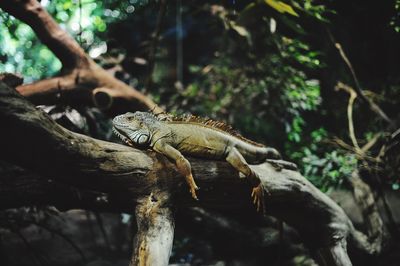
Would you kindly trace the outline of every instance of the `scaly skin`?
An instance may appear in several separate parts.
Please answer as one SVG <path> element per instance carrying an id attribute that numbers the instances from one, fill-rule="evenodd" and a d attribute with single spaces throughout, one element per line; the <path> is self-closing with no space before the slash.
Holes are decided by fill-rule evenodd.
<path id="1" fill-rule="evenodd" d="M 256 145 L 239 138 L 220 129 L 196 122 L 180 121 L 160 121 L 153 114 L 142 112 L 136 112 L 134 113 L 128 113 L 118 116 L 113 119 L 114 131 L 126 144 L 144 148 L 150 148 L 157 152 L 163 154 L 175 162 L 178 170 L 185 178 L 189 186 L 193 198 L 197 199 L 196 191 L 198 188 L 192 175 L 190 163 L 183 155 L 188 155 L 196 157 L 221 160 L 225 160 L 241 173 L 248 177 L 254 187 L 251 195 L 258 210 L 264 210 L 263 197 L 263 188 L 260 180 L 256 173 L 249 167 L 248 163 L 261 163 L 268 159 L 280 159 L 280 155 L 278 151 L 274 149 Z"/>

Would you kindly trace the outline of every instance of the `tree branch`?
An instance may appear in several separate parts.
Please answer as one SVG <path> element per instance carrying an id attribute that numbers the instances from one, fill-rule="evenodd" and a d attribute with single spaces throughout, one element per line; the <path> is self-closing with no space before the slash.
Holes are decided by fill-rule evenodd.
<path id="1" fill-rule="evenodd" d="M 103 110 L 107 109 L 112 114 L 135 110 L 153 110 L 158 113 L 164 111 L 151 100 L 151 99 L 114 77 L 109 73 L 98 65 L 88 56 L 74 39 L 58 25 L 50 15 L 40 4 L 37 0 L 10 0 L 10 1 L 0 1 L 0 8 L 31 26 L 41 41 L 59 58 L 63 65 L 62 76 L 53 78 L 27 85 L 18 86 L 17 89 L 21 94 L 31 100 L 36 104 L 46 104 L 58 102 L 61 96 L 63 102 L 73 105 L 79 104 L 83 102 L 95 105 Z M 106 106 L 97 105 L 103 102 L 97 99 L 98 95 L 93 90 L 101 87 L 110 89 L 103 93 L 109 93 L 108 97 L 113 98 L 111 106 L 108 101 Z"/>
<path id="2" fill-rule="evenodd" d="M 357 92 L 358 95 L 362 101 L 363 102 L 368 105 L 370 109 L 378 115 L 381 119 L 385 120 L 388 124 L 393 124 L 393 122 L 381 108 L 374 102 L 370 99 L 366 97 L 364 92 L 362 89 L 354 69 L 351 63 L 343 49 L 340 43 L 336 42 L 332 34 L 329 30 L 327 30 L 329 37 L 331 41 L 334 45 L 337 50 L 338 50 L 341 57 L 349 69 L 350 71 L 355 84 L 355 88 Z"/>
<path id="3" fill-rule="evenodd" d="M 65 94 L 68 95 L 68 91 L 75 90 L 78 86 L 75 81 L 75 76 L 72 74 L 68 75 L 56 77 L 37 81 L 31 84 L 28 84 L 16 87 L 16 89 L 20 94 L 29 99 L 32 103 L 37 104 L 44 104 L 51 105 L 60 102 L 61 100 L 65 101 Z M 76 101 L 75 104 L 79 104 Z"/>
<path id="4" fill-rule="evenodd" d="M 134 240 L 134 250 L 130 265 L 130 266 L 143 265 L 153 265 L 158 266 L 167 265 L 168 263 L 172 248 L 174 229 L 174 220 L 172 215 L 170 197 L 169 193 L 161 192 L 157 192 L 139 200 L 136 209 L 136 215 L 138 231 Z"/>
<path id="5" fill-rule="evenodd" d="M 18 208 L 24 206 L 35 205 L 39 206 L 46 205 L 51 205 L 56 207 L 60 210 L 80 209 L 84 209 L 96 211 L 113 212 L 132 212 L 135 206 L 131 206 L 125 201 L 119 201 L 119 197 L 113 196 L 103 192 L 76 187 L 57 181 L 53 178 L 48 178 L 5 161 L 0 161 L 0 209 Z"/>
<path id="6" fill-rule="evenodd" d="M 350 87 L 346 85 L 339 81 L 335 87 L 336 92 L 337 91 L 342 90 L 346 91 L 350 95 L 348 104 L 347 109 L 348 123 L 349 135 L 353 145 L 356 152 L 357 153 L 362 153 L 362 151 L 357 141 L 355 134 L 353 119 L 353 105 L 355 100 L 357 96 L 357 93 Z"/>
<path id="7" fill-rule="evenodd" d="M 31 105 L 17 93 L 0 82 L 0 123 L 5 126 L 0 132 L 0 158 L 38 174 L 45 180 L 51 179 L 58 183 L 75 187 L 80 190 L 93 191 L 109 195 L 103 207 L 112 206 L 115 201 L 128 208 L 136 208 L 139 221 L 145 219 L 157 223 L 160 236 L 153 236 L 156 229 L 142 226 L 142 238 L 136 238 L 135 254 L 143 254 L 137 249 L 144 248 L 148 255 L 145 259 L 141 256 L 134 257 L 133 262 L 139 257 L 147 262 L 154 258 L 155 242 L 162 251 L 163 264 L 167 264 L 167 259 L 165 254 L 169 253 L 173 222 L 170 215 L 169 204 L 178 207 L 192 206 L 199 204 L 205 208 L 226 211 L 233 211 L 244 215 L 256 212 L 250 198 L 251 186 L 248 180 L 239 178 L 239 174 L 225 162 L 189 158 L 195 178 L 202 189 L 199 193 L 200 202 L 196 202 L 192 199 L 184 182 L 184 178 L 180 176 L 173 163 L 161 155 L 150 151 L 137 150 L 130 147 L 98 140 L 68 131 L 57 124 L 44 113 Z M 347 216 L 339 206 L 297 172 L 284 169 L 280 171 L 268 163 L 250 166 L 260 176 L 262 184 L 269 190 L 265 197 L 268 214 L 274 216 L 292 226 L 298 231 L 305 243 L 326 259 L 335 258 L 333 265 L 349 265 L 346 248 L 346 239 L 356 231 Z M 149 216 L 143 216 L 143 208 L 153 214 Z M 161 236 L 166 242 L 157 242 Z M 144 201 L 151 205 L 143 205 Z"/>
<path id="8" fill-rule="evenodd" d="M 384 233 L 383 222 L 379 213 L 377 205 L 374 198 L 373 193 L 368 185 L 360 178 L 358 170 L 354 170 L 351 176 L 350 181 L 353 188 L 353 193 L 358 205 L 361 208 L 364 220 L 366 221 L 366 225 L 368 232 L 369 239 L 363 239 L 364 244 L 370 253 L 377 254 L 381 252 L 382 248 Z"/>

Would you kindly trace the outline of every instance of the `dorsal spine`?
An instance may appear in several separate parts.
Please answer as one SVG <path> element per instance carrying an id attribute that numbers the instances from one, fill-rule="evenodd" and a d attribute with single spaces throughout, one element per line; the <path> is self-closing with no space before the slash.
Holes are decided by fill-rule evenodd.
<path id="1" fill-rule="evenodd" d="M 260 147 L 265 147 L 265 145 L 252 141 L 246 138 L 241 135 L 229 125 L 223 122 L 219 121 L 217 121 L 207 118 L 200 117 L 192 115 L 184 115 L 182 116 L 170 116 L 170 119 L 167 120 L 167 122 L 175 123 L 173 122 L 179 123 L 179 122 L 183 123 L 194 124 L 207 127 L 213 129 L 227 133 L 227 134 L 237 138 L 238 139 L 255 146 Z"/>

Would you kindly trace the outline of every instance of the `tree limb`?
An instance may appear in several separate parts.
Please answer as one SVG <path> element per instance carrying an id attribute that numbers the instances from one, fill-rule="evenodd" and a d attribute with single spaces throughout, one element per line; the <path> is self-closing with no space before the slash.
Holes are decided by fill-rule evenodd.
<path id="1" fill-rule="evenodd" d="M 355 84 L 355 88 L 357 92 L 358 95 L 362 101 L 363 102 L 368 105 L 370 109 L 378 115 L 381 119 L 385 120 L 388 124 L 393 124 L 393 122 L 381 108 L 374 102 L 370 99 L 366 97 L 364 92 L 362 89 L 354 69 L 351 63 L 343 49 L 340 43 L 336 42 L 332 34 L 329 30 L 327 30 L 329 37 L 331 41 L 334 45 L 337 50 L 338 50 L 341 57 L 349 69 L 350 71 Z"/>
<path id="2" fill-rule="evenodd" d="M 363 217 L 365 221 L 368 232 L 369 239 L 364 239 L 364 246 L 368 249 L 370 253 L 377 254 L 381 253 L 384 234 L 383 222 L 379 213 L 377 205 L 374 198 L 373 193 L 368 185 L 360 178 L 358 170 L 354 170 L 351 176 L 350 181 L 353 188 L 353 193 L 357 203 L 360 207 L 362 211 Z"/>
<path id="3" fill-rule="evenodd" d="M 134 250 L 130 265 L 130 266 L 141 265 L 151 265 L 158 266 L 167 265 L 171 254 L 174 231 L 174 221 L 171 208 L 170 196 L 168 192 L 157 192 L 146 197 L 140 199 L 136 208 L 136 215 L 138 231 L 134 240 Z"/>
<path id="4" fill-rule="evenodd" d="M 225 162 L 189 158 L 197 181 L 203 189 L 199 191 L 199 203 L 192 200 L 186 186 L 180 187 L 184 182 L 184 178 L 180 176 L 174 165 L 162 155 L 149 151 L 136 150 L 130 147 L 98 140 L 68 131 L 57 124 L 44 113 L 31 105 L 14 91 L 0 82 L 0 123 L 5 126 L 0 132 L 0 158 L 18 165 L 41 176 L 45 180 L 53 180 L 57 183 L 75 187 L 80 190 L 93 191 L 109 195 L 102 207 L 113 206 L 119 209 L 128 206 L 127 209 L 136 208 L 139 220 L 143 218 L 141 209 L 144 201 L 156 199 L 158 203 L 165 202 L 157 211 L 145 206 L 145 208 L 158 217 L 150 216 L 159 225 L 158 230 L 165 232 L 164 239 L 170 239 L 173 222 L 170 218 L 169 203 L 176 207 L 192 206 L 198 204 L 206 208 L 225 211 L 230 210 L 244 215 L 256 212 L 250 197 L 251 185 L 248 180 L 239 178 L 239 174 Z M 363 235 L 355 230 L 348 217 L 339 206 L 297 172 L 284 169 L 280 171 L 268 163 L 250 166 L 260 176 L 262 184 L 269 190 L 265 197 L 268 214 L 274 216 L 295 228 L 308 246 L 317 251 L 323 258 L 335 258 L 335 262 L 328 265 L 349 265 L 346 249 L 346 241 L 349 236 Z M 159 244 L 153 236 L 145 235 L 135 243 L 147 242 L 134 248 L 144 247 L 148 253 L 147 262 L 152 256 L 153 244 L 157 242 L 165 254 L 170 253 L 168 241 Z M 138 233 L 155 232 L 150 227 Z M 171 195 L 171 199 L 163 200 L 164 195 Z M 122 207 L 114 206 L 113 202 L 121 203 Z M 166 256 L 163 256 L 163 264 L 167 264 Z M 137 249 L 133 254 L 140 254 Z"/>
<path id="5" fill-rule="evenodd" d="M 61 76 L 27 85 L 18 86 L 17 89 L 21 94 L 31 100 L 36 104 L 47 104 L 57 99 L 72 105 L 82 103 L 82 102 L 94 105 L 102 102 L 96 99 L 97 95 L 93 90 L 100 87 L 104 87 L 109 89 L 106 93 L 112 91 L 109 96 L 113 98 L 112 105 L 97 106 L 102 109 L 106 109 L 113 114 L 134 110 L 153 110 L 158 113 L 164 111 L 152 101 L 152 100 L 113 76 L 94 62 L 83 50 L 75 40 L 57 24 L 47 11 L 43 8 L 37 0 L 11 0 L 9 1 L 0 1 L 0 8 L 31 26 L 41 41 L 59 58 L 63 65 L 62 74 Z"/>
<path id="6" fill-rule="evenodd" d="M 338 90 L 343 90 L 350 94 L 347 110 L 348 121 L 349 135 L 355 150 L 357 153 L 361 153 L 362 151 L 357 141 L 355 134 L 353 119 L 353 106 L 354 102 L 357 97 L 357 93 L 350 87 L 342 83 L 343 82 L 337 82 L 339 83 L 335 86 L 335 90 L 340 91 Z"/>

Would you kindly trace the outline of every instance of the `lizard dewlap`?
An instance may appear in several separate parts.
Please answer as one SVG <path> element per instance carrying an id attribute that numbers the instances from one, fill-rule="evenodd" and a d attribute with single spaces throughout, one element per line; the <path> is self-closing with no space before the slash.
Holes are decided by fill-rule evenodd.
<path id="1" fill-rule="evenodd" d="M 253 201 L 257 205 L 257 209 L 261 209 L 263 204 L 263 189 L 259 178 L 255 172 L 249 167 L 248 163 L 253 164 L 261 163 L 268 159 L 280 159 L 280 155 L 278 151 L 247 139 L 234 132 L 231 127 L 224 123 L 192 116 L 174 117 L 170 119 L 160 119 L 156 116 L 150 113 L 144 112 L 129 113 L 117 116 L 113 120 L 113 130 L 116 135 L 128 145 L 151 149 L 164 155 L 175 162 L 178 170 L 185 178 L 189 186 L 193 198 L 197 199 L 196 191 L 198 188 L 192 175 L 190 163 L 183 155 L 188 155 L 196 157 L 221 160 L 225 160 L 240 172 L 250 179 L 254 187 L 252 193 Z"/>

